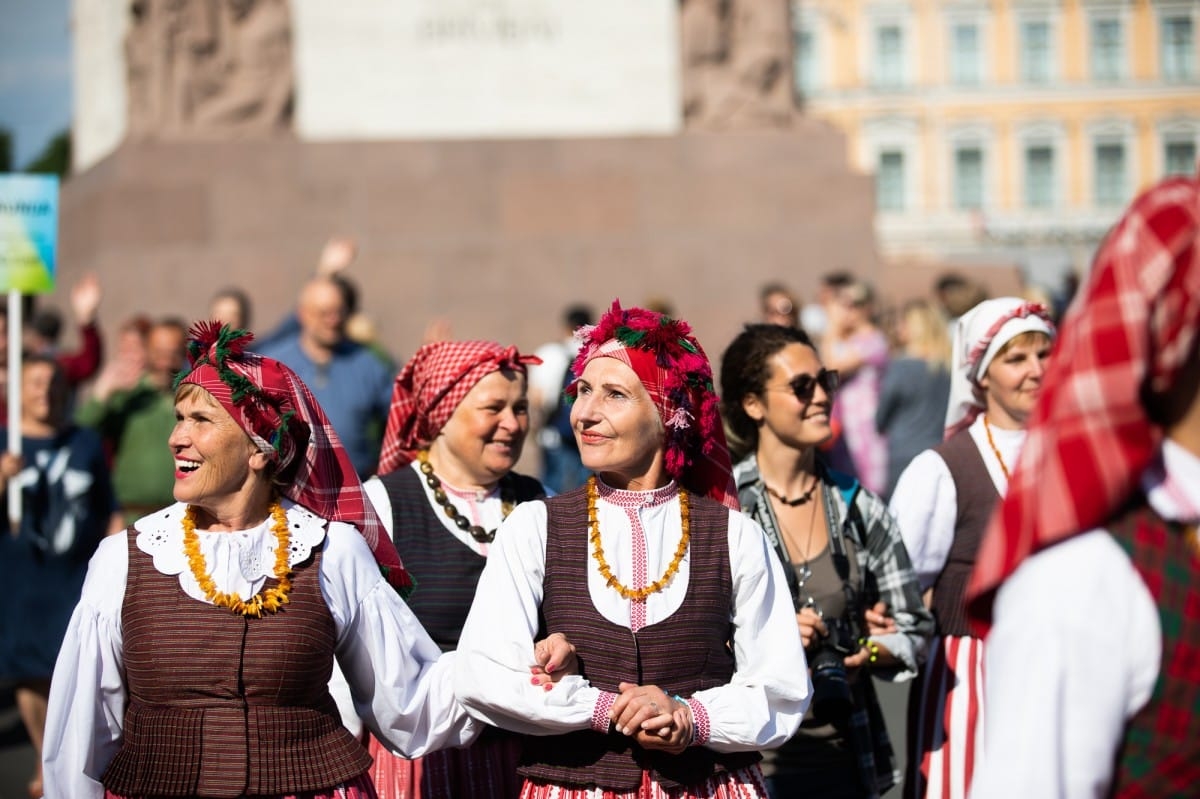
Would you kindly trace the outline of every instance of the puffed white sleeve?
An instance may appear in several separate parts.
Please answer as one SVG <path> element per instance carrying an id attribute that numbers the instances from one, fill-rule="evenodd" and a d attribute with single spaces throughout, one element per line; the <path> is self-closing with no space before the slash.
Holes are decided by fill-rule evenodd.
<path id="1" fill-rule="evenodd" d="M 590 728 L 600 692 L 579 676 L 564 677 L 550 692 L 531 685 L 530 664 L 534 663 L 533 642 L 539 627 L 538 618 L 545 567 L 546 506 L 539 500 L 519 504 L 501 526 L 491 549 L 459 642 L 455 685 L 460 699 L 474 716 L 490 724 L 522 733 L 548 735 Z"/>
<path id="2" fill-rule="evenodd" d="M 464 746 L 472 742 L 483 728 L 469 717 L 453 693 L 453 652 L 443 654 L 399 595 L 384 579 L 363 537 L 350 525 L 330 523 L 321 569 L 321 587 L 338 628 L 337 659 L 349 685 L 356 712 L 371 731 L 390 749 L 405 757 L 418 757 L 440 748 Z"/>
<path id="3" fill-rule="evenodd" d="M 957 495 L 954 480 L 944 459 L 934 450 L 925 450 L 917 455 L 901 473 L 889 504 L 889 509 L 896 520 L 922 591 L 931 587 L 945 566 L 953 540 L 957 513 Z"/>
<path id="4" fill-rule="evenodd" d="M 734 597 L 733 642 L 736 670 L 728 684 L 697 692 L 689 700 L 702 702 L 709 727 L 704 745 L 714 750 L 730 752 L 776 747 L 787 741 L 797 730 L 811 699 L 811 683 L 795 613 L 782 568 L 759 524 L 739 512 L 729 511 L 729 543 Z"/>
<path id="5" fill-rule="evenodd" d="M 124 677 L 121 615 L 128 570 L 128 544 L 125 532 L 104 539 L 91 559 L 79 602 L 70 620 L 51 680 L 43 750 L 44 796 L 80 799 L 102 799 L 106 793 L 99 780 L 120 747 L 126 700 Z"/>
<path id="6" fill-rule="evenodd" d="M 1055 796 L 1064 799 L 1099 799 L 1110 795 L 1113 766 L 1128 720 L 1150 700 L 1162 660 L 1162 633 L 1155 601 L 1123 549 L 1107 531 L 1095 530 L 1047 548 L 1025 560 L 996 594 L 993 625 L 985 646 L 986 753 L 972 781 L 972 799 Z"/>

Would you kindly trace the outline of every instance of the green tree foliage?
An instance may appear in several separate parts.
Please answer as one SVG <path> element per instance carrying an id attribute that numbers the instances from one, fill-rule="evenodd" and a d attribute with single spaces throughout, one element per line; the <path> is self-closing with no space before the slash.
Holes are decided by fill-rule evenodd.
<path id="1" fill-rule="evenodd" d="M 39 156 L 26 167 L 25 171 L 30 173 L 55 174 L 64 179 L 69 174 L 71 162 L 71 139 L 69 131 L 63 131 L 50 140 Z"/>

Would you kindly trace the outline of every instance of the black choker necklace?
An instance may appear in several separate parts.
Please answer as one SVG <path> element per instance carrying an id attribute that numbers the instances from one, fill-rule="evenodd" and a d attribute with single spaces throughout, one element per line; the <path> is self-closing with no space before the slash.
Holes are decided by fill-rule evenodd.
<path id="1" fill-rule="evenodd" d="M 433 492 L 434 498 L 446 514 L 459 529 L 470 534 L 479 543 L 490 543 L 494 541 L 496 530 L 485 530 L 478 525 L 472 525 L 466 518 L 462 516 L 450 501 L 441 483 L 428 459 L 428 452 L 422 449 L 418 453 L 419 468 L 425 478 L 427 484 Z M 502 507 L 502 519 L 507 517 L 516 505 L 510 475 L 506 474 L 499 482 Z"/>
<path id="2" fill-rule="evenodd" d="M 781 502 L 790 507 L 794 507 L 802 505 L 808 502 L 812 497 L 820 481 L 815 477 L 809 489 L 802 495 L 794 499 L 789 499 L 764 483 L 767 492 Z"/>

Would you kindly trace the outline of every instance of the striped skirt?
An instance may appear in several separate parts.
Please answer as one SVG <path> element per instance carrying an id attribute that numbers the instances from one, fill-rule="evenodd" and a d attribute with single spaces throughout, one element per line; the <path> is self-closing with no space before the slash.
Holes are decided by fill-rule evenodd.
<path id="1" fill-rule="evenodd" d="M 904 792 L 905 799 L 966 799 L 975 766 L 983 755 L 984 708 L 983 704 L 984 646 L 981 638 L 946 636 L 932 641 L 930 660 L 914 682 L 910 693 L 908 711 L 908 756 Z"/>
<path id="2" fill-rule="evenodd" d="M 368 774 L 364 773 L 353 780 L 333 788 L 299 794 L 290 794 L 277 797 L 245 797 L 245 799 L 378 799 L 375 789 Z M 106 790 L 104 799 L 160 799 L 151 795 L 139 797 L 123 797 Z"/>
<path id="3" fill-rule="evenodd" d="M 519 736 L 488 727 L 474 744 L 465 748 L 439 750 L 421 758 L 408 759 L 392 754 L 374 736 L 370 737 L 368 748 L 375 761 L 369 772 L 374 781 L 379 799 L 452 799 L 472 797 L 502 799 L 516 799 L 521 789 L 522 781 L 516 771 L 521 750 L 521 740 Z"/>
<path id="4" fill-rule="evenodd" d="M 614 791 L 601 788 L 576 788 L 526 781 L 520 795 L 520 799 L 764 799 L 767 795 L 763 776 L 758 763 L 748 767 L 715 775 L 702 784 L 684 790 L 678 789 L 669 791 L 651 779 L 649 772 L 643 772 L 642 785 L 634 791 Z"/>

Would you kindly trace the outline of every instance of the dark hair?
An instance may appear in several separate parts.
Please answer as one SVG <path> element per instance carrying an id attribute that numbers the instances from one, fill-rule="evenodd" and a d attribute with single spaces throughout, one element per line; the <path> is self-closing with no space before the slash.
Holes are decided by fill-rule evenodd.
<path id="1" fill-rule="evenodd" d="M 226 299 L 232 300 L 238 307 L 238 312 L 241 318 L 241 326 L 246 329 L 251 329 L 251 300 L 245 291 L 237 287 L 227 287 L 215 293 L 210 301 L 210 306 L 219 300 Z"/>
<path id="2" fill-rule="evenodd" d="M 748 394 L 762 394 L 770 373 L 769 358 L 791 343 L 799 343 L 816 351 L 816 347 L 806 332 L 798 328 L 762 323 L 746 325 L 722 353 L 720 374 L 721 392 L 721 410 L 730 432 L 746 447 L 752 449 L 757 446 L 758 424 L 743 410 L 742 401 Z"/>
<path id="3" fill-rule="evenodd" d="M 821 283 L 826 287 L 832 289 L 841 289 L 855 282 L 855 278 L 850 272 L 840 270 L 824 274 L 821 278 Z"/>
<path id="4" fill-rule="evenodd" d="M 585 305 L 579 304 L 568 307 L 564 315 L 564 322 L 572 331 L 582 326 L 593 324 L 594 318 L 591 308 Z"/>
<path id="5" fill-rule="evenodd" d="M 62 315 L 54 309 L 44 309 L 35 313 L 29 323 L 32 330 L 47 341 L 53 344 L 57 342 L 61 332 L 62 324 Z"/>

